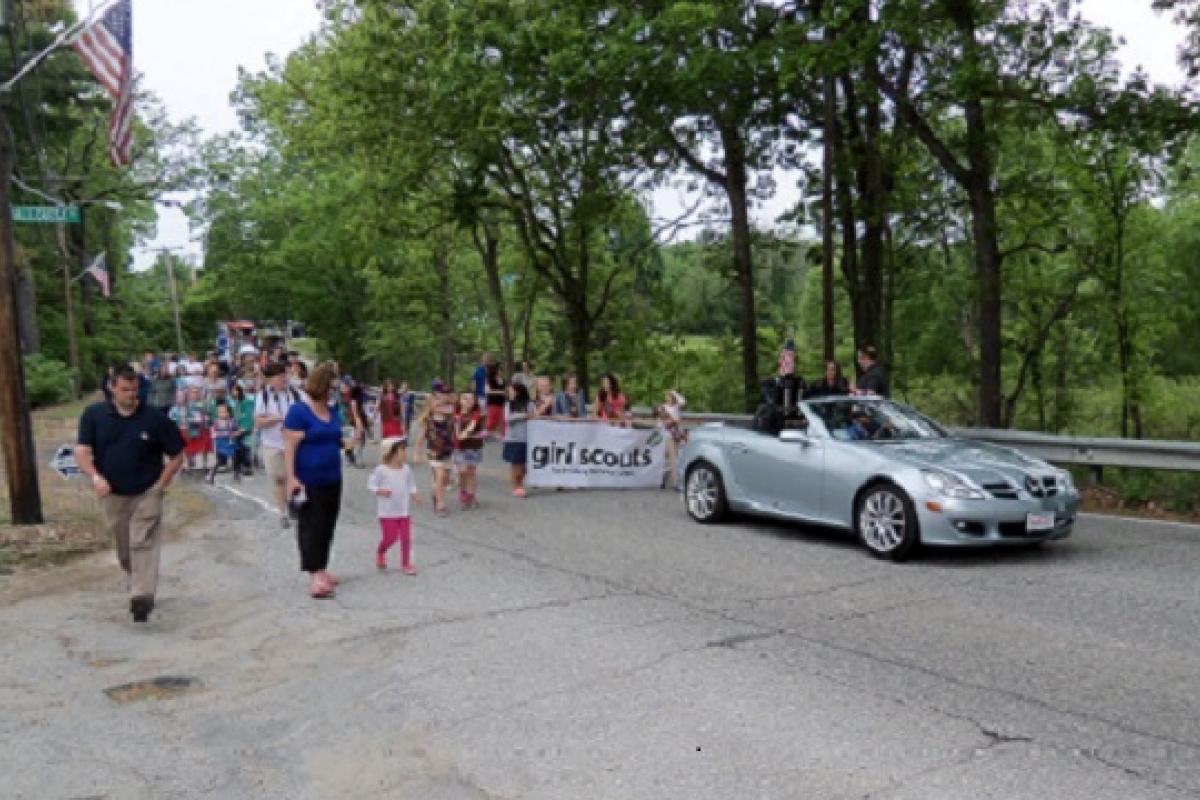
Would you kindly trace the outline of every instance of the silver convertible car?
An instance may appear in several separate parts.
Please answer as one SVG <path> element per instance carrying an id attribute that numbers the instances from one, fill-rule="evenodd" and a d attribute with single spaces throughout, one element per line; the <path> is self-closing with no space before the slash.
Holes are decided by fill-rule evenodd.
<path id="1" fill-rule="evenodd" d="M 687 512 L 700 523 L 716 522 L 733 511 L 835 527 L 854 532 L 873 554 L 899 561 L 921 544 L 972 547 L 1063 539 L 1071 534 L 1080 500 L 1070 473 L 1009 448 L 954 437 L 934 421 L 908 407 L 879 398 L 835 397 L 800 402 L 797 415 L 780 430 L 765 430 L 753 424 L 711 423 L 693 431 L 677 462 Z"/>

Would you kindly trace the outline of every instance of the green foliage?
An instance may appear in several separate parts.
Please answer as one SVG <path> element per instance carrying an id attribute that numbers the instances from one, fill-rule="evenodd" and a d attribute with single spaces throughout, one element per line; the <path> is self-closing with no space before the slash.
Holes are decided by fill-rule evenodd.
<path id="1" fill-rule="evenodd" d="M 27 400 L 32 408 L 68 402 L 73 398 L 75 376 L 65 363 L 39 355 L 30 355 L 25 358 L 24 365 Z"/>
<path id="2" fill-rule="evenodd" d="M 1056 431 L 1154 433 L 1173 429 L 1159 406 L 1200 369 L 1196 335 L 1200 148 L 1174 149 L 1187 103 L 1165 91 L 1119 76 L 1112 37 L 1050 2 L 934 4 L 889 0 L 864 17 L 861 4 L 828 2 L 817 15 L 787 15 L 768 5 L 731 0 L 614 6 L 579 0 L 534 3 L 422 0 L 398 6 L 384 0 L 332 2 L 322 35 L 259 75 L 244 75 L 236 97 L 245 132 L 208 142 L 202 157 L 205 195 L 196 212 L 208 225 L 207 268 L 185 304 L 185 323 L 229 316 L 298 318 L 357 375 L 465 381 L 480 352 L 533 361 L 541 374 L 619 375 L 638 404 L 652 404 L 668 388 L 679 388 L 697 409 L 738 410 L 747 338 L 757 347 L 756 373 L 770 375 L 786 330 L 796 327 L 801 372 L 814 377 L 822 362 L 821 248 L 810 239 L 820 218 L 811 144 L 825 135 L 821 76 L 832 73 L 843 136 L 836 160 L 835 358 L 851 373 L 855 343 L 869 330 L 884 353 L 898 394 L 952 423 L 974 423 L 979 416 L 982 296 L 972 185 L 954 165 L 975 164 L 995 191 L 995 243 L 1000 251 L 1000 378 L 1004 424 Z M 708 221 L 696 239 L 666 246 L 637 196 L 681 170 L 708 192 Z M 748 262 L 735 249 L 733 187 L 765 198 L 780 168 L 799 180 L 804 200 L 786 220 L 799 235 L 752 231 Z M 750 262 L 751 305 L 740 290 Z M 979 104 L 984 126 L 966 117 Z M 903 108 L 904 88 L 918 113 Z"/>

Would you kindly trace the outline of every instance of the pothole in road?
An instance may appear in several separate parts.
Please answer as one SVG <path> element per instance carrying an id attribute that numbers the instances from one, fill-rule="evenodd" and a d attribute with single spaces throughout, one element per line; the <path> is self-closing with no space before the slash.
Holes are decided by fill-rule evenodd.
<path id="1" fill-rule="evenodd" d="M 198 689 L 202 685 L 199 679 L 186 676 L 159 676 L 152 679 L 119 685 L 107 688 L 103 691 L 111 700 L 122 704 L 148 700 L 159 700 L 166 699 Z"/>

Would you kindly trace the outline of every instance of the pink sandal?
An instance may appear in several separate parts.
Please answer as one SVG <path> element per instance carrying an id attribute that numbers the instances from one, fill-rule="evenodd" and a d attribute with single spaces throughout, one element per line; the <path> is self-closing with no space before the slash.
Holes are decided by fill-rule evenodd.
<path id="1" fill-rule="evenodd" d="M 335 587 L 327 581 L 320 578 L 315 578 L 310 587 L 310 596 L 315 599 L 332 598 L 335 594 Z"/>

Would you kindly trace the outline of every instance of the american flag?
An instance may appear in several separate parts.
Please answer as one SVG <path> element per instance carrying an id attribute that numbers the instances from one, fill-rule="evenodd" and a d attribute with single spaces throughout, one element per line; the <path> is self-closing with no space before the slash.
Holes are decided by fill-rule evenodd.
<path id="1" fill-rule="evenodd" d="M 109 129 L 110 141 L 110 155 L 115 166 L 123 166 L 130 163 L 133 127 L 132 0 L 119 0 L 100 17 L 84 29 L 74 43 L 74 47 L 79 53 L 96 79 L 103 85 L 115 103 Z"/>
<path id="2" fill-rule="evenodd" d="M 85 271 L 85 274 L 91 275 L 100 285 L 103 297 L 110 297 L 110 290 L 109 277 L 106 265 L 106 254 L 100 253 Z"/>

